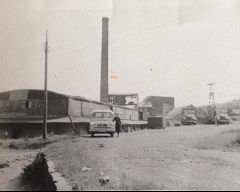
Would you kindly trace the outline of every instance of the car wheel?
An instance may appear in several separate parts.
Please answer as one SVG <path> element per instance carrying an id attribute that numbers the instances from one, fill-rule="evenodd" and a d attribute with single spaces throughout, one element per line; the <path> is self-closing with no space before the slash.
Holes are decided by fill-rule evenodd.
<path id="1" fill-rule="evenodd" d="M 91 137 L 94 137 L 94 134 L 92 132 Z"/>

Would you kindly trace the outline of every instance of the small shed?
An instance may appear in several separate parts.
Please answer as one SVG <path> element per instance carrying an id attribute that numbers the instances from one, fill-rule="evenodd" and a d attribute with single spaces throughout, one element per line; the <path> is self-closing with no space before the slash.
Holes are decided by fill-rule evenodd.
<path id="1" fill-rule="evenodd" d="M 149 129 L 165 129 L 166 125 L 166 122 L 164 117 L 162 116 L 150 116 L 152 117 L 148 117 L 148 125 Z"/>
<path id="2" fill-rule="evenodd" d="M 174 107 L 174 97 L 170 97 L 154 96 L 147 96 L 140 104 L 139 102 L 138 109 L 141 114 L 142 112 L 142 119 L 146 121 L 147 121 L 148 117 L 157 116 L 162 116 L 168 114 Z"/>

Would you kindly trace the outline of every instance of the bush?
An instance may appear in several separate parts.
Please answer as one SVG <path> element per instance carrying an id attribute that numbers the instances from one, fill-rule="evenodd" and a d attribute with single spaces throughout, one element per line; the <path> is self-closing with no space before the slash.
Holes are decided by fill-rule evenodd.
<path id="1" fill-rule="evenodd" d="M 56 191 L 57 189 L 52 177 L 49 172 L 47 162 L 45 156 L 46 155 L 42 153 L 38 153 L 35 159 L 32 164 L 29 165 L 25 168 L 22 170 L 24 171 L 22 175 L 21 176 L 21 182 L 23 186 L 24 186 L 26 190 L 41 191 Z"/>

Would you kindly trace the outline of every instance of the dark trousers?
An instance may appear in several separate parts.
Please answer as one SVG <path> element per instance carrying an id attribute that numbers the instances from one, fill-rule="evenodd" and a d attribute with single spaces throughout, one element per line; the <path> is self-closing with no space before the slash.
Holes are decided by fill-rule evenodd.
<path id="1" fill-rule="evenodd" d="M 116 126 L 115 128 L 117 133 L 119 134 L 120 132 L 120 126 Z"/>

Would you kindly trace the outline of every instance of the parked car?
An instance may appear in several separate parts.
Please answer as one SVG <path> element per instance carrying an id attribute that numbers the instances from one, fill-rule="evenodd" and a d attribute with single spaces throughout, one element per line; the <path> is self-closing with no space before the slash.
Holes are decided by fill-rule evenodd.
<path id="1" fill-rule="evenodd" d="M 92 137 L 96 134 L 110 134 L 111 137 L 114 137 L 115 129 L 115 123 L 113 122 L 114 114 L 111 110 L 94 110 L 93 112 L 92 110 L 90 121 L 89 133 L 90 133 Z"/>

